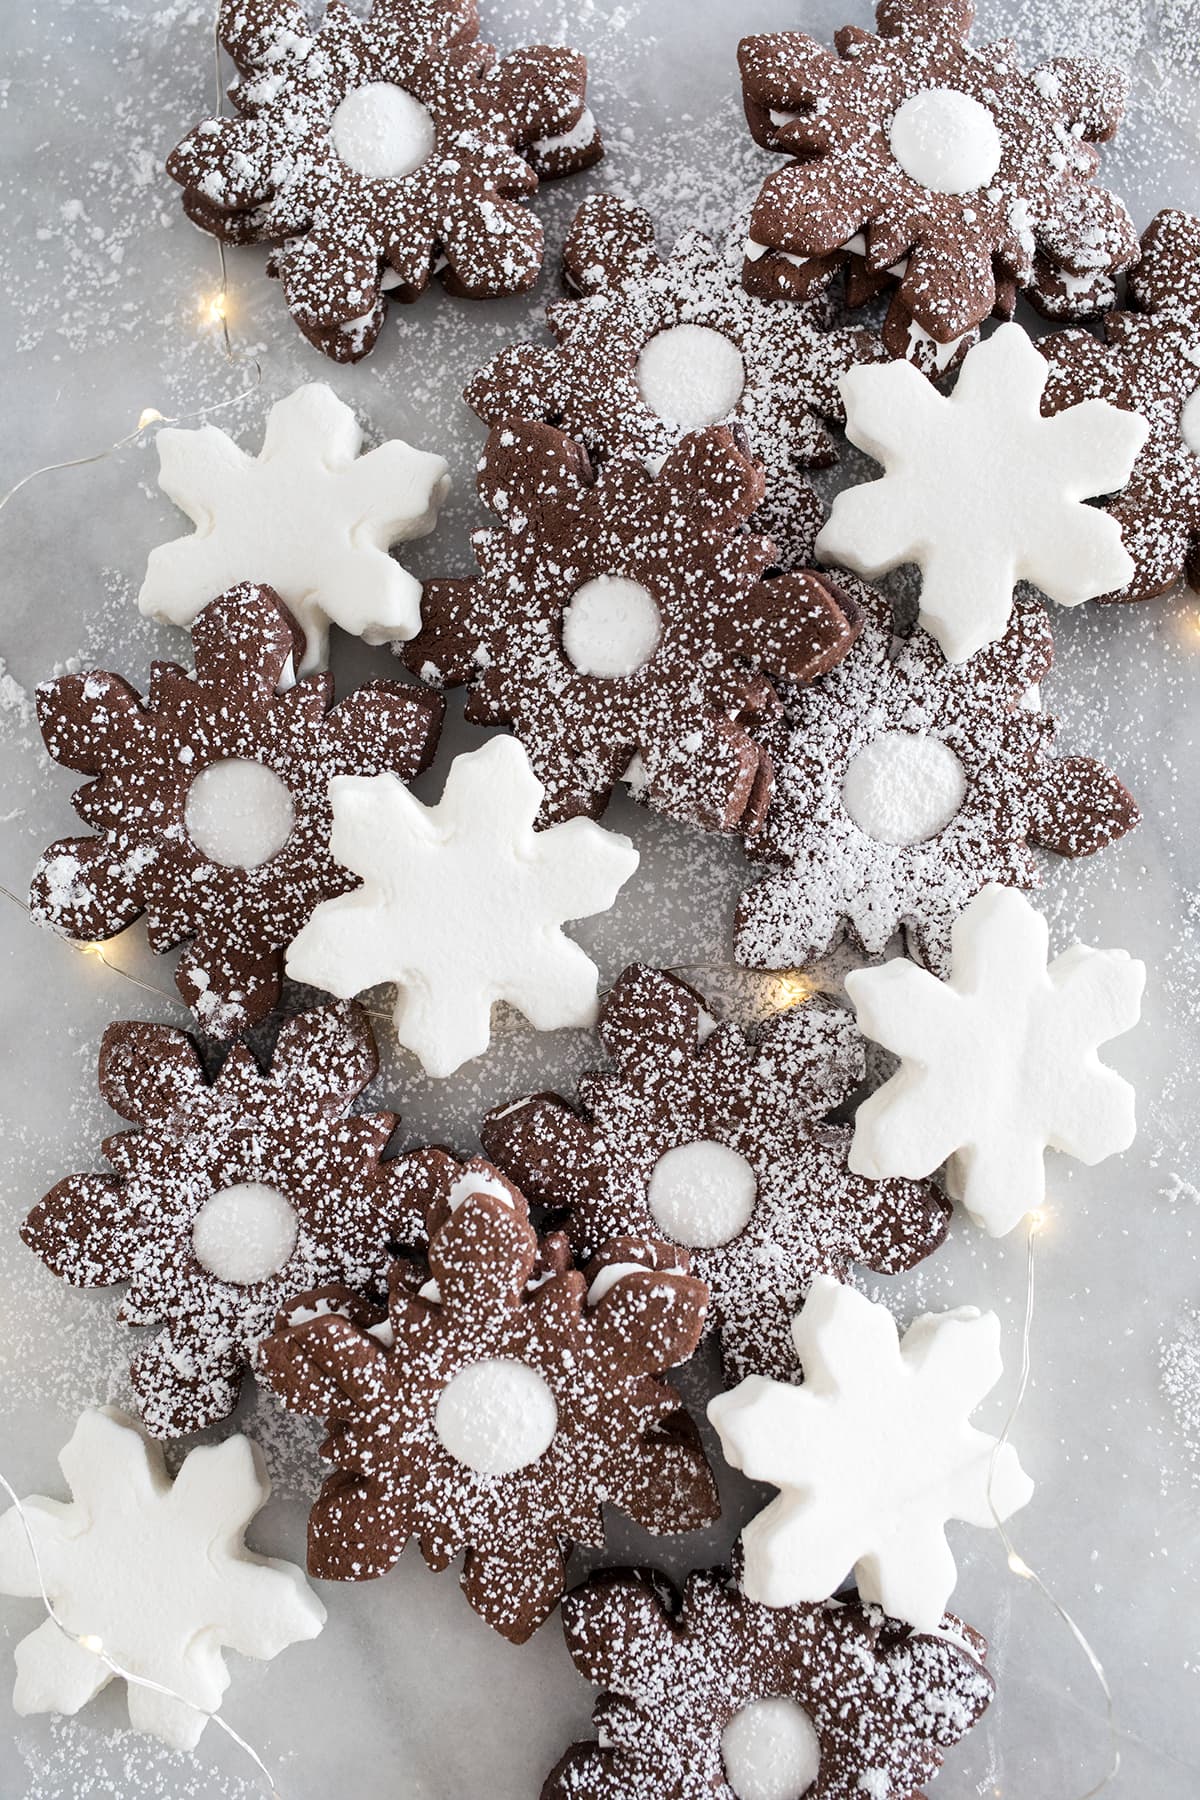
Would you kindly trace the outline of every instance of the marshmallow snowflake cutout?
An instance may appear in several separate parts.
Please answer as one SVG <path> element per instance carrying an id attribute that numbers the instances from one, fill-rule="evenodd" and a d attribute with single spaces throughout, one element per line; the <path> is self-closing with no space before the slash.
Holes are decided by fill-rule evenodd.
<path id="1" fill-rule="evenodd" d="M 1039 408 L 1051 367 L 1019 325 L 1006 324 L 967 354 L 952 394 L 945 396 L 905 361 L 852 368 L 841 379 L 849 439 L 885 466 L 884 477 L 840 492 L 816 544 L 817 556 L 872 578 L 910 561 L 921 568 L 920 621 L 954 663 L 1001 638 L 1010 619 L 1014 584 L 1027 579 L 1059 604 L 1071 607 L 1125 585 L 1134 571 L 1116 519 L 1083 502 L 1123 488 L 1146 438 L 1148 422 L 1140 415 L 1092 398 L 1046 418 Z"/>
<path id="2" fill-rule="evenodd" d="M 299 674 L 327 666 L 330 623 L 373 644 L 410 639 L 420 628 L 421 584 L 389 554 L 389 547 L 432 532 L 450 483 L 445 460 L 395 438 L 360 456 L 364 434 L 354 413 L 324 383 L 311 383 L 275 403 L 268 415 L 260 454 L 253 458 L 211 423 L 194 430 L 165 429 L 158 434 L 161 489 L 195 522 L 195 532 L 152 550 L 138 601 L 143 615 L 188 627 L 212 596 L 243 580 L 267 583 L 277 592 L 303 629 L 307 641 Z"/>
<path id="3" fill-rule="evenodd" d="M 287 973 L 345 998 L 387 981 L 397 986 L 394 1020 L 398 1041 L 417 1055 L 428 1074 L 445 1077 L 489 1047 L 492 1004 L 501 1000 L 520 1010 L 537 1030 L 590 1025 L 596 1019 L 598 971 L 583 950 L 560 930 L 563 923 L 607 910 L 639 862 L 631 841 L 580 817 L 536 833 L 533 825 L 545 793 L 517 739 L 500 737 L 453 761 L 440 803 L 426 808 L 395 777 L 335 778 L 330 785 L 334 821 L 331 844 L 334 857 L 363 878 L 363 885 L 339 900 L 320 904 L 288 950 Z"/>
<path id="4" fill-rule="evenodd" d="M 946 1187 L 990 1235 L 1004 1236 L 1045 1199 L 1045 1150 L 1052 1147 L 1090 1165 L 1129 1147 L 1135 1135 L 1134 1091 L 1128 1082 L 1099 1061 L 1098 1046 L 1134 1027 L 1139 1017 L 1146 966 L 1119 949 L 1098 950 L 1078 943 L 1048 963 L 1048 923 L 1018 891 L 990 883 L 965 909 L 951 931 L 951 974 L 945 982 L 903 959 L 850 973 L 845 983 L 863 1033 L 900 1057 L 900 1069 L 859 1107 L 848 1166 L 862 1176 L 923 1178 L 946 1162 Z"/>
<path id="5" fill-rule="evenodd" d="M 901 1339 L 889 1310 L 827 1276 L 818 1276 L 793 1324 L 794 1343 L 805 1376 L 802 1387 L 755 1375 L 709 1403 L 708 1413 L 730 1464 L 782 1491 L 743 1531 L 744 1590 L 749 1600 L 780 1608 L 817 1601 L 835 1593 L 853 1566 L 860 1597 L 924 1632 L 938 1627 L 956 1580 L 956 1565 L 944 1531 L 950 1519 L 988 1528 L 1025 1505 L 1034 1490 L 1012 1446 L 970 1426 L 970 1415 L 1002 1375 L 999 1318 L 970 1307 L 918 1317 Z"/>
<path id="6" fill-rule="evenodd" d="M 264 1660 L 321 1632 L 326 1611 L 296 1565 L 251 1554 L 243 1542 L 244 1530 L 271 1493 L 260 1452 L 244 1435 L 192 1450 L 172 1482 L 160 1447 L 146 1440 L 134 1421 L 111 1408 L 84 1411 L 58 1461 L 75 1498 L 67 1504 L 35 1495 L 22 1504 L 46 1590 L 68 1637 L 49 1617 L 17 1645 L 14 1708 L 21 1715 L 44 1712 L 76 1713 L 115 1677 L 112 1664 L 173 1691 L 170 1695 L 131 1681 L 126 1685 L 130 1723 L 179 1750 L 192 1750 L 229 1684 L 222 1648 Z M 0 1593 L 39 1598 L 38 1572 L 20 1512 L 14 1507 L 0 1518 Z"/>

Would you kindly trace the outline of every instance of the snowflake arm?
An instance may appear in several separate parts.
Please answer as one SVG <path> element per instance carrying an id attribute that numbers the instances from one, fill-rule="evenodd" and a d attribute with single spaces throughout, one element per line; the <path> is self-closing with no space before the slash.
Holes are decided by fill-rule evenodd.
<path id="1" fill-rule="evenodd" d="M 173 429 L 159 433 L 160 487 L 196 524 L 193 534 L 152 550 L 138 601 L 142 614 L 188 626 L 213 596 L 236 582 L 259 580 L 274 588 L 299 622 L 307 638 L 299 673 L 326 666 L 330 622 L 372 643 L 413 637 L 419 628 L 421 584 L 389 554 L 389 546 L 430 533 L 449 485 L 446 460 L 394 439 L 361 456 L 363 432 L 355 415 L 324 383 L 303 386 L 271 407 L 259 456 L 252 459 L 212 424 L 193 431 Z"/>
<path id="2" fill-rule="evenodd" d="M 62 1634 L 52 1620 L 47 1619 L 18 1643 L 14 1655 L 17 1674 L 13 1692 L 13 1710 L 21 1717 L 49 1711 L 72 1716 L 90 1702 L 112 1679 L 108 1668 L 95 1655 Z M 4 1591 L 12 1591 L 0 1577 Z M 39 1554 L 44 1553 L 39 1534 Z M 176 1741 L 173 1733 L 166 1741 Z"/>
<path id="3" fill-rule="evenodd" d="M 939 396 L 907 362 L 853 369 L 842 379 L 850 439 L 886 466 L 883 478 L 840 493 L 817 543 L 817 555 L 873 576 L 909 560 L 922 567 L 921 620 L 954 663 L 1001 639 L 1012 612 L 1012 587 L 1028 578 L 1060 604 L 1074 606 L 1127 582 L 1134 569 L 1115 518 L 1082 503 L 1125 484 L 1149 429 L 1144 417 L 1095 398 L 1046 418 L 1040 410 L 1050 364 L 1018 326 L 1006 325 L 967 354 L 952 395 Z"/>
<path id="4" fill-rule="evenodd" d="M 318 907 L 289 949 L 288 972 L 344 996 L 388 979 L 398 985 L 395 1020 L 399 1041 L 417 1054 L 429 1072 L 445 1076 L 488 1046 L 492 1003 L 503 998 L 520 1009 L 538 1029 L 590 1024 L 596 1014 L 596 967 L 561 930 L 562 923 L 608 908 L 638 862 L 629 841 L 582 819 L 535 833 L 532 824 L 545 793 L 518 741 L 499 737 L 477 751 L 454 760 L 439 805 L 426 808 L 391 778 L 333 786 L 334 854 L 366 882 L 356 893 Z"/>
<path id="5" fill-rule="evenodd" d="M 782 1489 L 778 1497 L 743 1532 L 747 1597 L 774 1607 L 816 1601 L 835 1591 L 852 1563 L 862 1596 L 921 1629 L 932 1629 L 941 1618 L 957 1573 L 943 1528 L 951 1518 L 984 1526 L 994 1523 L 988 1493 L 1001 1520 L 1026 1502 L 1033 1490 L 1012 1449 L 971 1426 L 968 1416 L 1001 1375 L 998 1319 L 969 1308 L 920 1318 L 900 1340 L 888 1310 L 824 1275 L 816 1279 L 793 1329 L 806 1380 L 802 1388 L 755 1377 L 710 1402 L 708 1411 L 729 1461 Z"/>

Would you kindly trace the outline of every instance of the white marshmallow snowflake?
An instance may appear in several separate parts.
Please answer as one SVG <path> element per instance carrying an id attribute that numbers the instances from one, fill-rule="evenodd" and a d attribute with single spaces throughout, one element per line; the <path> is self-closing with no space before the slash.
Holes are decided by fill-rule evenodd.
<path id="1" fill-rule="evenodd" d="M 597 1009 L 597 969 L 581 948 L 561 932 L 562 923 L 607 910 L 639 862 L 630 840 L 581 817 L 538 832 L 532 828 L 545 794 L 518 739 L 501 736 L 453 761 L 439 805 L 426 808 L 395 776 L 335 777 L 330 784 L 334 821 L 330 847 L 336 859 L 364 879 L 355 892 L 320 904 L 287 951 L 288 974 L 346 999 L 380 983 L 396 983 L 394 1019 L 398 1041 L 416 1054 L 429 1074 L 444 1077 L 489 1046 L 492 1004 L 502 1000 L 519 1009 L 538 1030 L 593 1024 Z"/>
<path id="2" fill-rule="evenodd" d="M 968 352 L 951 395 L 943 395 L 908 361 L 853 368 L 840 378 L 850 440 L 885 466 L 884 477 L 839 492 L 815 547 L 818 557 L 873 578 L 908 561 L 921 567 L 920 623 L 935 637 L 949 661 L 959 662 L 1003 636 L 1011 613 L 1014 584 L 1026 579 L 1065 607 L 1125 586 L 1134 571 L 1116 519 L 1083 501 L 1124 487 L 1148 431 L 1144 417 L 1093 398 L 1046 418 L 1039 409 L 1050 366 L 1019 325 L 1007 324 Z"/>
<path id="3" fill-rule="evenodd" d="M 863 1033 L 901 1057 L 900 1069 L 859 1107 L 848 1166 L 864 1177 L 927 1177 L 946 1162 L 946 1187 L 979 1225 L 996 1237 L 1006 1234 L 1045 1199 L 1045 1149 L 1059 1149 L 1090 1166 L 1129 1147 L 1135 1135 L 1134 1091 L 1126 1081 L 1099 1061 L 1097 1047 L 1137 1024 L 1146 968 L 1122 950 L 1098 950 L 1077 943 L 1049 964 L 1047 922 L 1017 890 L 990 884 L 970 903 L 951 929 L 951 976 L 944 982 L 902 958 L 849 974 L 845 983 Z"/>
<path id="4" fill-rule="evenodd" d="M 938 1627 L 956 1580 L 956 1565 L 944 1531 L 949 1519 L 990 1527 L 1026 1504 L 1033 1490 L 1012 1446 L 970 1426 L 969 1416 L 1002 1375 L 997 1316 L 969 1307 L 918 1317 L 900 1340 L 891 1312 L 829 1276 L 817 1276 L 792 1329 L 805 1379 L 802 1387 L 755 1375 L 710 1402 L 708 1412 L 729 1463 L 782 1491 L 743 1531 L 744 1588 L 749 1600 L 780 1607 L 819 1601 L 835 1593 L 853 1566 L 861 1597 L 922 1631 Z"/>
<path id="5" fill-rule="evenodd" d="M 130 1724 L 181 1750 L 192 1750 L 230 1682 L 221 1650 L 227 1646 L 247 1656 L 268 1660 L 293 1643 L 318 1636 L 326 1611 L 295 1565 L 251 1554 L 242 1540 L 245 1529 L 271 1492 L 259 1451 L 242 1435 L 191 1450 L 173 1483 L 166 1470 L 162 1449 L 123 1414 L 107 1408 L 84 1412 L 58 1460 L 75 1498 L 67 1504 L 36 1495 L 22 1502 L 48 1595 L 70 1638 L 48 1617 L 16 1646 L 16 1713 L 76 1713 L 114 1677 L 108 1662 L 75 1639 L 87 1638 L 125 1670 L 174 1690 L 184 1700 L 132 1683 L 126 1684 Z M 37 1598 L 41 1591 L 24 1524 L 15 1506 L 0 1518 L 0 1592 Z"/>
<path id="6" fill-rule="evenodd" d="M 257 582 L 272 586 L 306 632 L 301 674 L 326 666 L 330 622 L 371 644 L 410 639 L 420 628 L 421 583 L 389 555 L 389 546 L 430 533 L 449 486 L 446 461 L 396 439 L 360 456 L 363 433 L 353 411 L 325 384 L 313 382 L 277 402 L 268 414 L 261 453 L 252 458 L 213 424 L 195 430 L 163 429 L 158 436 L 161 488 L 195 522 L 195 532 L 152 550 L 138 601 L 142 614 L 188 627 L 208 602 L 237 582 Z"/>

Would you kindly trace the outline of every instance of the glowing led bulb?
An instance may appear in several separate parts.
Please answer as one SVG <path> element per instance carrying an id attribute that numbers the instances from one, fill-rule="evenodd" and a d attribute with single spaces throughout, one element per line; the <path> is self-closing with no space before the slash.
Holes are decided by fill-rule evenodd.
<path id="1" fill-rule="evenodd" d="M 813 984 L 802 974 L 795 972 L 788 972 L 780 977 L 774 985 L 771 998 L 772 1004 L 776 1010 L 785 1010 L 808 998 L 815 991 Z"/>

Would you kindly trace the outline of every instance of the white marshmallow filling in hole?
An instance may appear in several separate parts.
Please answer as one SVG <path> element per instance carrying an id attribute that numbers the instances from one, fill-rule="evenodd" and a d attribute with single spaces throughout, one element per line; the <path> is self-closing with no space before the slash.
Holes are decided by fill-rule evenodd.
<path id="1" fill-rule="evenodd" d="M 971 193 L 991 183 L 999 168 L 1004 148 L 992 113 L 976 99 L 955 89 L 934 86 L 912 95 L 896 110 L 888 129 L 889 147 L 899 166 L 912 180 L 932 192 L 955 195 Z"/>
<path id="2" fill-rule="evenodd" d="M 287 786 L 270 768 L 249 759 L 231 758 L 216 762 L 201 770 L 190 783 L 185 803 L 185 830 L 195 846 L 208 860 L 225 867 L 255 868 L 275 856 L 290 836 L 295 824 L 294 806 Z"/>
<path id="3" fill-rule="evenodd" d="M 581 584 L 563 611 L 561 644 L 566 658 L 581 675 L 612 679 L 630 676 L 652 659 L 661 637 L 661 616 L 654 598 L 643 585 L 618 574 L 603 574 Z"/>
<path id="4" fill-rule="evenodd" d="M 894 846 L 911 845 L 937 836 L 958 813 L 966 793 L 966 776 L 958 756 L 941 739 L 927 734 L 889 730 L 870 742 L 851 760 L 843 780 L 842 803 L 851 820 L 873 841 Z"/>
<path id="5" fill-rule="evenodd" d="M 819 1775 L 821 1744 L 807 1712 L 788 1696 L 778 1696 L 749 1702 L 733 1715 L 723 1731 L 721 1745 L 726 1778 L 737 1800 L 799 1800 L 809 1794 Z"/>
<path id="6" fill-rule="evenodd" d="M 685 433 L 723 420 L 737 405 L 745 388 L 745 370 L 742 356 L 734 343 L 712 327 L 685 323 L 660 331 L 645 344 L 637 363 L 637 383 L 642 396 L 656 416 Z"/>
<path id="7" fill-rule="evenodd" d="M 389 82 L 371 82 L 349 92 L 338 105 L 330 123 L 330 138 L 335 152 L 344 164 L 356 173 L 373 180 L 396 180 L 408 175 L 423 164 L 434 151 L 436 134 L 433 118 L 423 103 L 402 87 Z"/>
<path id="8" fill-rule="evenodd" d="M 249 1286 L 278 1273 L 290 1259 L 297 1240 L 299 1222 L 292 1206 L 277 1188 L 258 1182 L 245 1182 L 216 1191 L 202 1205 L 192 1225 L 193 1251 L 201 1266 L 221 1280 L 240 1286 Z"/>
<path id="9" fill-rule="evenodd" d="M 1181 439 L 1188 450 L 1200 458 L 1200 386 L 1197 386 L 1186 399 L 1180 412 L 1179 427 Z"/>
<path id="10" fill-rule="evenodd" d="M 508 1475 L 536 1461 L 550 1445 L 557 1427 L 557 1405 L 545 1379 L 527 1364 L 508 1358 L 490 1358 L 467 1366 L 452 1377 L 438 1398 L 434 1425 L 441 1444 L 457 1461 L 478 1474 L 494 1476 Z"/>
<path id="11" fill-rule="evenodd" d="M 657 1224 L 674 1242 L 690 1247 L 715 1247 L 729 1242 L 743 1231 L 752 1214 L 757 1195 L 757 1180 L 752 1166 L 739 1152 L 714 1140 L 703 1139 L 668 1150 L 655 1165 L 648 1188 L 648 1206 Z"/>

